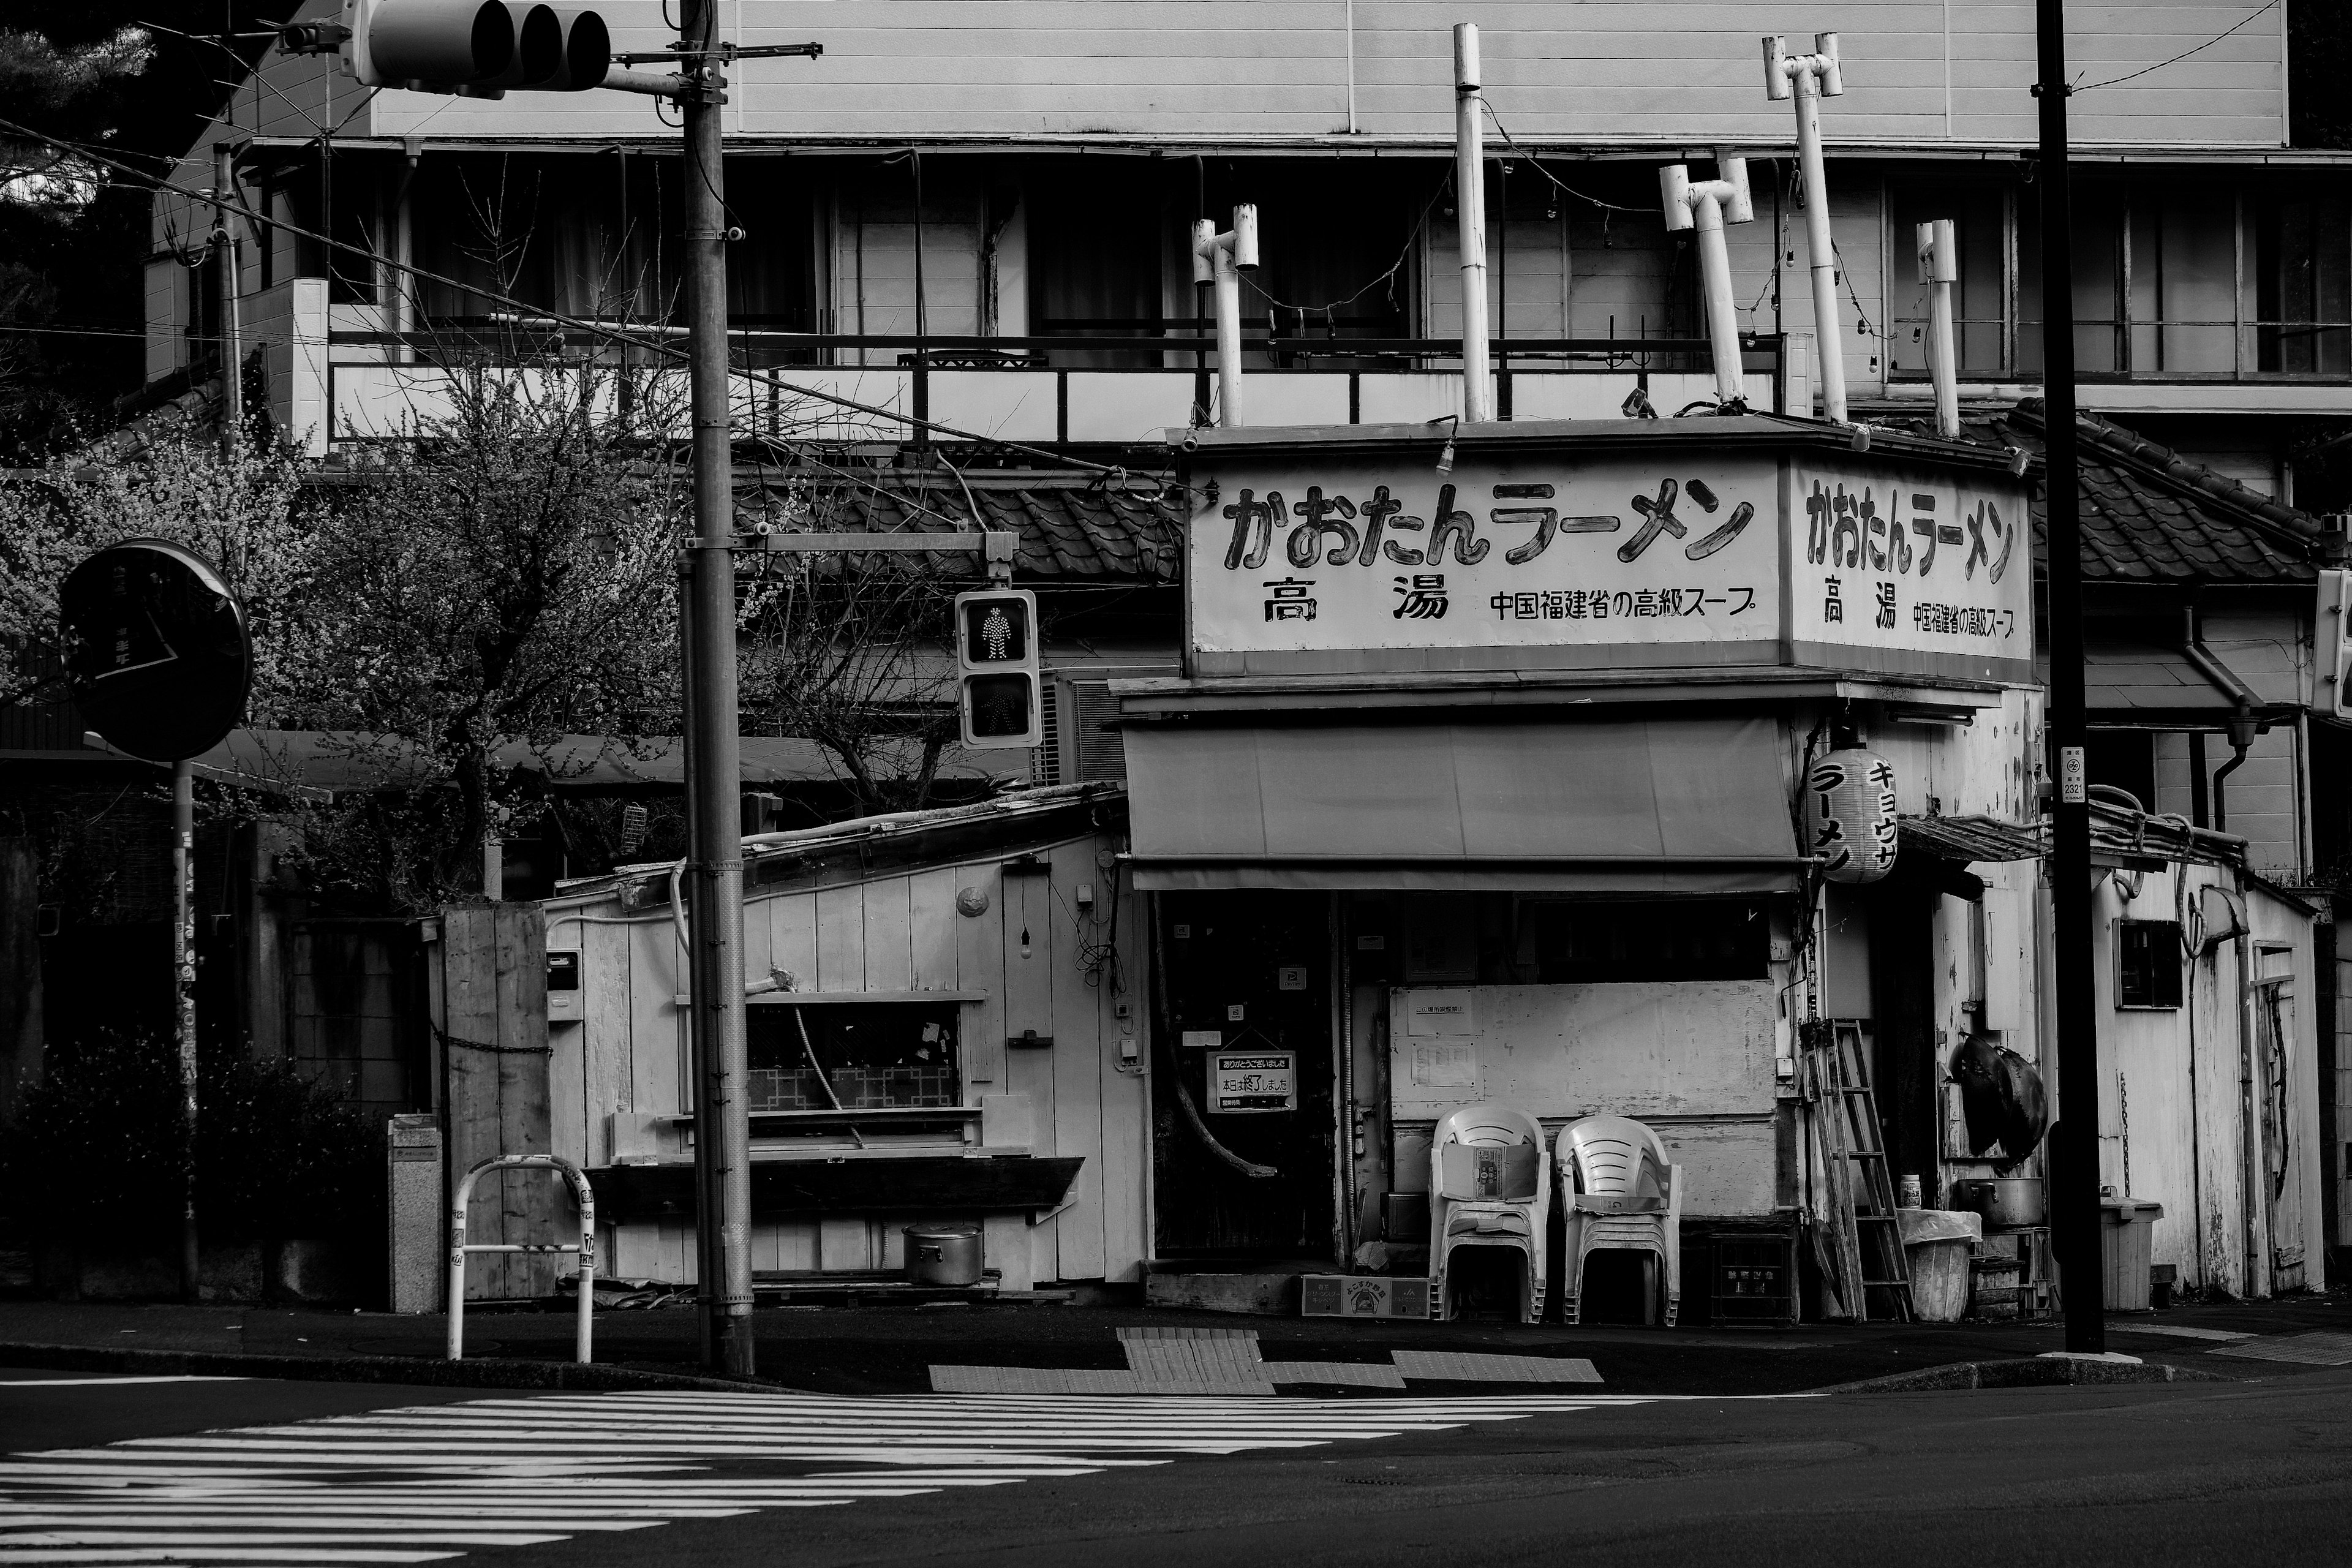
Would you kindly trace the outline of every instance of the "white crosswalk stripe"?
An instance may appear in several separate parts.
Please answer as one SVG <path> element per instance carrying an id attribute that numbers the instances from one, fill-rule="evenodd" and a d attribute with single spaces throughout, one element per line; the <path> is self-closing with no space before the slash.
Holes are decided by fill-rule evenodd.
<path id="1" fill-rule="evenodd" d="M 1279 1400 L 1201 1396 L 952 1395 L 853 1398 L 786 1393 L 655 1393 L 491 1399 L 0 1457 L 0 1564 L 415 1563 L 457 1558 L 475 1547 L 549 1544 L 580 1534 L 631 1531 L 766 1510 L 827 1507 L 1163 1464 L 1173 1459 L 1440 1431 L 1473 1423 L 1651 1402 L 1643 1396 L 1580 1394 L 1418 1399 Z"/>

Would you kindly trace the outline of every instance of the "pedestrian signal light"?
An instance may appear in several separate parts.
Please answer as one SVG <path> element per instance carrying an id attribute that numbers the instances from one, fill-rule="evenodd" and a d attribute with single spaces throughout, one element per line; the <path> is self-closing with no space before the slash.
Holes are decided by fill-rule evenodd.
<path id="1" fill-rule="evenodd" d="M 960 595 L 954 603 L 961 738 L 964 745 L 975 748 L 1030 748 L 1043 743 L 1042 708 L 1034 595 L 1027 590 L 1002 589 Z"/>

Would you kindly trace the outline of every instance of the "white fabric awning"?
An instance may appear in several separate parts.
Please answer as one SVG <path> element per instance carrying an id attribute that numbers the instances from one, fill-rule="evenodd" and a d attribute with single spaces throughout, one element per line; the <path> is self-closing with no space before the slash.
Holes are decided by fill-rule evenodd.
<path id="1" fill-rule="evenodd" d="M 1800 860 L 1792 831 L 1779 720 L 1768 716 L 1601 721 L 1317 723 L 1289 714 L 1285 724 L 1158 722 L 1129 725 L 1125 732 L 1137 887 L 1148 890 L 1252 888 L 1654 893 L 1758 892 L 1794 889 Z"/>

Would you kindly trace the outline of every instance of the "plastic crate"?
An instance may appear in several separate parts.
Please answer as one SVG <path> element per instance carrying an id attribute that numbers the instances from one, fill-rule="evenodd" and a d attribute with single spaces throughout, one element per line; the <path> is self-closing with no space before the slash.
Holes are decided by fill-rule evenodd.
<path id="1" fill-rule="evenodd" d="M 1799 1321 L 1799 1280 L 1797 1249 L 1794 1234 L 1718 1234 L 1711 1237 L 1710 1280 L 1711 1318 L 1717 1326 L 1762 1325 L 1794 1326 Z"/>

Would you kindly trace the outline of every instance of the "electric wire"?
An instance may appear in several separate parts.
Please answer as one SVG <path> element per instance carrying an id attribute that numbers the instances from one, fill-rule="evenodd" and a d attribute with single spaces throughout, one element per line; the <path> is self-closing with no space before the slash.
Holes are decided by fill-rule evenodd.
<path id="1" fill-rule="evenodd" d="M 2284 0 L 2269 0 L 2265 4 L 2221 34 L 2171 58 L 2121 76 L 2093 83 L 2074 85 L 2069 88 L 2069 93 L 2084 92 L 2118 85 L 2160 69 L 2191 57 L 2221 42 L 2282 4 Z"/>
<path id="2" fill-rule="evenodd" d="M 1645 213 L 1653 210 L 1647 207 L 1624 205 L 1605 201 L 1570 187 L 1544 168 L 1538 156 L 1519 147 L 1488 100 L 1481 95 L 1480 103 L 1507 146 L 1528 162 L 1538 174 L 1563 194 L 1611 213 Z"/>

